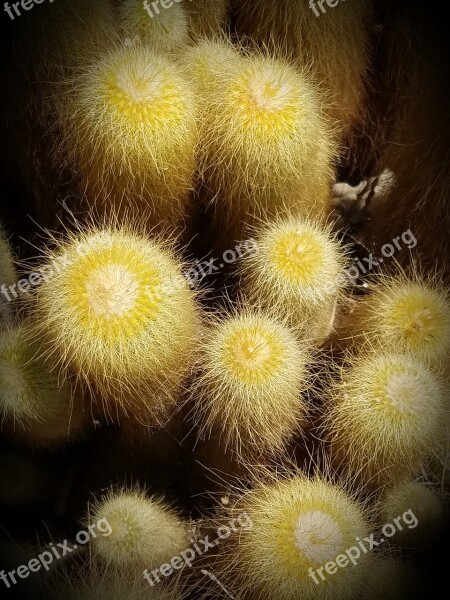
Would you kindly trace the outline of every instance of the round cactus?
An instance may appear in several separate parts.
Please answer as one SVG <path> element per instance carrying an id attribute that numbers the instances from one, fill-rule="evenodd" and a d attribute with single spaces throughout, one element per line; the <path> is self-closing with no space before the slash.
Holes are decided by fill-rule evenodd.
<path id="1" fill-rule="evenodd" d="M 239 267 L 242 278 L 243 292 L 248 300 L 275 314 L 281 314 L 304 337 L 319 341 L 326 337 L 332 330 L 335 312 L 344 283 L 345 250 L 331 233 L 330 228 L 323 226 L 318 221 L 292 217 L 287 217 L 266 223 L 255 235 L 258 251 L 242 260 Z"/>
<path id="2" fill-rule="evenodd" d="M 287 62 L 256 53 L 236 62 L 232 71 L 218 81 L 207 98 L 208 111 L 205 117 L 206 140 L 200 149 L 201 172 L 206 185 L 217 195 L 214 205 L 218 222 L 226 225 L 235 239 L 240 238 L 243 223 L 253 223 L 256 218 L 267 215 L 282 207 L 303 215 L 312 212 L 323 217 L 328 213 L 330 188 L 333 177 L 333 158 L 335 152 L 329 130 L 322 116 L 319 97 L 306 71 L 297 71 Z"/>
<path id="3" fill-rule="evenodd" d="M 366 578 L 370 556 L 362 552 L 355 565 L 348 563 L 346 568 L 337 568 L 331 576 L 323 569 L 341 554 L 347 559 L 346 550 L 357 544 L 357 540 L 367 535 L 369 528 L 364 508 L 348 495 L 344 490 L 321 479 L 310 480 L 303 476 L 298 476 L 288 480 L 281 480 L 260 486 L 238 498 L 233 512 L 245 511 L 252 526 L 243 530 L 223 544 L 223 550 L 215 567 L 223 584 L 232 592 L 237 589 L 243 598 L 258 600 L 266 599 L 295 600 L 302 598 L 307 600 L 357 597 Z"/>
<path id="4" fill-rule="evenodd" d="M 450 352 L 450 299 L 446 288 L 437 280 L 428 281 L 418 275 L 411 277 L 402 275 L 393 277 L 383 277 L 372 294 L 363 297 L 352 315 L 351 327 L 353 335 L 365 334 L 371 343 L 397 351 L 409 353 L 427 362 L 432 367 L 438 368 L 446 365 Z"/>
<path id="5" fill-rule="evenodd" d="M 189 370 L 200 324 L 195 294 L 182 274 L 182 264 L 168 246 L 125 229 L 94 229 L 72 234 L 53 251 L 49 251 L 48 262 L 41 268 L 50 273 L 37 291 L 33 305 L 36 315 L 34 326 L 49 358 L 64 376 L 73 372 L 80 384 L 86 384 L 100 394 L 108 412 L 125 412 L 135 416 L 147 424 L 154 424 L 168 415 L 176 405 L 179 388 L 185 373 Z"/>
<path id="6" fill-rule="evenodd" d="M 164 501 L 146 497 L 142 492 L 125 490 L 117 492 L 112 492 L 96 504 L 90 516 L 90 523 L 94 524 L 103 519 L 109 524 L 110 532 L 106 535 L 98 535 L 91 540 L 92 552 L 101 561 L 110 567 L 127 570 L 131 573 L 144 569 L 154 569 L 171 560 L 175 556 L 189 546 L 188 527 Z"/>
<path id="7" fill-rule="evenodd" d="M 370 0 L 362 0 L 350 3 L 336 2 L 332 9 L 325 7 L 320 8 L 319 3 L 313 1 L 308 7 L 306 3 L 280 0 L 276 4 L 263 0 L 242 0 L 237 19 L 237 29 L 240 34 L 248 36 L 260 45 L 265 44 L 272 50 L 292 58 L 298 67 L 303 68 L 308 67 L 322 92 L 331 102 L 328 108 L 328 115 L 339 123 L 342 137 L 345 138 L 354 123 L 361 120 L 366 78 L 369 67 L 369 46 L 370 24 L 372 10 Z"/>
<path id="8" fill-rule="evenodd" d="M 388 485 L 399 477 L 407 477 L 417 470 L 422 462 L 432 450 L 442 427 L 442 420 L 445 409 L 445 387 L 440 378 L 421 362 L 412 357 L 398 354 L 380 354 L 376 351 L 349 360 L 348 369 L 343 371 L 341 381 L 335 384 L 331 392 L 331 406 L 325 420 L 334 460 L 344 470 L 359 478 L 369 485 Z"/>
<path id="9" fill-rule="evenodd" d="M 56 121 L 62 137 L 61 147 L 57 147 L 58 155 L 64 156 L 67 164 L 81 175 L 81 184 L 89 202 L 95 204 L 98 213 L 110 214 L 112 207 L 123 214 L 137 206 L 145 212 L 147 225 L 179 225 L 186 212 L 189 194 L 192 188 L 195 165 L 194 157 L 197 141 L 196 98 L 191 85 L 169 59 L 144 46 L 138 45 L 133 47 L 122 47 L 105 52 L 78 76 L 65 83 L 56 96 Z"/>
<path id="10" fill-rule="evenodd" d="M 245 310 L 214 323 L 203 338 L 199 363 L 199 372 L 191 391 L 195 418 L 201 430 L 209 436 L 217 436 L 223 439 L 225 446 L 230 446 L 242 457 L 282 451 L 286 443 L 299 427 L 307 412 L 307 405 L 300 397 L 306 386 L 306 369 L 310 356 L 309 351 L 299 343 L 289 329 L 278 321 L 258 312 Z"/>

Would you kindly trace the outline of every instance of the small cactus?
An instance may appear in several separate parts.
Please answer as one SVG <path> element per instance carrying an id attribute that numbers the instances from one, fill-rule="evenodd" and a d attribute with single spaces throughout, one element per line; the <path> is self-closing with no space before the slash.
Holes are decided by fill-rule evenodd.
<path id="1" fill-rule="evenodd" d="M 202 342 L 199 364 L 199 372 L 191 390 L 195 419 L 201 430 L 209 436 L 219 436 L 226 446 L 231 446 L 241 457 L 245 457 L 282 451 L 294 432 L 299 429 L 307 411 L 306 402 L 300 398 L 307 385 L 307 364 L 311 360 L 309 351 L 298 342 L 292 332 L 280 322 L 255 311 L 246 310 L 222 319 L 211 325 Z"/>
<path id="2" fill-rule="evenodd" d="M 413 357 L 392 353 L 380 354 L 374 351 L 367 354 L 350 358 L 348 368 L 343 370 L 341 380 L 331 388 L 331 406 L 326 417 L 326 427 L 334 460 L 345 471 L 359 478 L 368 485 L 389 485 L 397 479 L 410 476 L 426 458 L 433 448 L 441 430 L 443 416 L 445 412 L 445 387 L 440 378 L 425 365 Z"/>
<path id="3" fill-rule="evenodd" d="M 239 263 L 244 296 L 251 302 L 262 307 L 267 311 L 282 315 L 302 336 L 315 341 L 321 341 L 330 333 L 333 327 L 334 317 L 344 284 L 345 250 L 332 234 L 329 228 L 315 220 L 292 217 L 287 217 L 267 222 L 257 230 L 255 237 L 258 251 Z"/>
<path id="4" fill-rule="evenodd" d="M 175 556 L 189 546 L 188 527 L 164 501 L 147 497 L 141 492 L 134 490 L 125 490 L 111 493 L 97 503 L 90 514 L 90 524 L 105 518 L 111 529 L 110 535 L 98 535 L 91 540 L 92 552 L 94 556 L 106 565 L 119 571 L 127 568 L 129 573 L 137 572 L 142 577 L 142 570 L 146 568 L 154 569 L 171 560 Z"/>
<path id="5" fill-rule="evenodd" d="M 82 186 L 89 203 L 94 203 L 98 212 L 109 215 L 112 207 L 124 213 L 138 206 L 147 213 L 147 224 L 160 225 L 161 220 L 167 226 L 179 225 L 186 212 L 189 193 L 192 188 L 195 165 L 194 155 L 197 142 L 196 97 L 191 85 L 168 58 L 144 46 L 113 48 L 104 53 L 79 75 L 62 86 L 55 100 L 57 124 L 62 134 L 62 147 L 57 147 L 57 155 L 65 156 L 65 163 L 81 174 Z"/>

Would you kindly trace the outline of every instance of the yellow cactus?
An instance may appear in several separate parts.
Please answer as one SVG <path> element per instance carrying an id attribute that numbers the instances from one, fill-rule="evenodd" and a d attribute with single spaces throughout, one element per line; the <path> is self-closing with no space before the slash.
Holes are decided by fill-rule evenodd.
<path id="1" fill-rule="evenodd" d="M 123 47 L 106 52 L 78 76 L 66 84 L 56 98 L 57 122 L 63 138 L 61 151 L 69 165 L 81 174 L 82 184 L 89 202 L 94 202 L 98 212 L 110 213 L 113 207 L 124 212 L 136 205 L 147 213 L 148 224 L 177 225 L 186 212 L 189 193 L 192 187 L 195 164 L 194 156 L 197 140 L 196 97 L 191 85 L 169 59 L 141 45 L 134 47 Z"/>
<path id="2" fill-rule="evenodd" d="M 109 228 L 93 230 L 72 234 L 53 251 L 49 251 L 47 264 L 42 267 L 51 273 L 36 292 L 35 327 L 38 336 L 42 341 L 49 359 L 65 375 L 74 372 L 80 384 L 86 384 L 100 393 L 107 410 L 129 413 L 151 425 L 168 416 L 176 405 L 179 388 L 184 375 L 189 370 L 200 325 L 195 296 L 182 274 L 182 266 L 170 248 L 157 241 L 146 238 L 130 230 Z"/>
<path id="3" fill-rule="evenodd" d="M 138 572 L 145 568 L 152 569 L 160 567 L 163 563 L 170 562 L 172 558 L 189 546 L 188 527 L 164 501 L 146 497 L 141 491 L 124 491 L 112 492 L 96 504 L 90 516 L 90 523 L 94 524 L 105 519 L 112 531 L 107 535 L 98 535 L 91 540 L 92 551 L 94 556 L 107 566 L 121 571 L 126 568 L 129 573 Z"/>
<path id="4" fill-rule="evenodd" d="M 199 364 L 199 372 L 191 391 L 194 408 L 195 419 L 204 434 L 217 436 L 223 439 L 225 446 L 231 446 L 242 459 L 281 451 L 300 425 L 307 412 L 307 405 L 300 395 L 306 388 L 306 369 L 310 356 L 309 351 L 299 343 L 289 329 L 278 321 L 258 312 L 246 310 L 214 323 L 203 339 Z"/>
<path id="5" fill-rule="evenodd" d="M 348 369 L 343 372 L 341 381 L 336 384 L 331 392 L 332 402 L 326 419 L 334 461 L 345 471 L 356 476 L 369 485 L 389 485 L 399 477 L 408 477 L 419 468 L 421 463 L 431 451 L 441 430 L 445 406 L 445 387 L 441 379 L 425 365 L 413 357 L 391 353 L 381 354 L 376 351 L 350 359 Z"/>
<path id="6" fill-rule="evenodd" d="M 223 550 L 215 567 L 220 579 L 230 591 L 236 590 L 240 597 L 256 600 L 297 600 L 301 598 L 307 600 L 357 597 L 366 578 L 370 556 L 362 551 L 354 567 L 349 560 L 347 568 L 337 568 L 332 576 L 323 570 L 327 564 L 341 554 L 346 558 L 345 552 L 368 534 L 369 528 L 364 508 L 339 487 L 320 479 L 310 480 L 300 475 L 287 480 L 280 480 L 264 484 L 240 497 L 232 510 L 237 513 L 245 511 L 253 526 L 242 530 L 223 545 Z"/>
<path id="7" fill-rule="evenodd" d="M 344 271 L 345 261 L 345 250 L 327 226 L 323 226 L 316 220 L 289 217 L 267 222 L 255 234 L 258 251 L 240 262 L 239 268 L 242 279 L 243 291 L 249 301 L 277 315 L 281 315 L 304 337 L 317 341 L 324 339 L 332 330 L 335 312 L 345 283 Z"/>
<path id="8" fill-rule="evenodd" d="M 443 284 L 438 280 L 424 278 L 417 274 L 411 277 L 403 274 L 393 277 L 385 276 L 375 288 L 373 293 L 362 298 L 352 317 L 351 327 L 354 334 L 366 334 L 371 344 L 378 344 L 382 347 L 409 353 L 427 362 L 433 367 L 446 367 L 450 352 L 450 301 L 448 293 Z"/>
<path id="9" fill-rule="evenodd" d="M 206 138 L 200 149 L 201 171 L 206 184 L 217 197 L 214 204 L 218 221 L 228 226 L 235 238 L 240 237 L 244 223 L 253 223 L 255 218 L 267 215 L 283 207 L 303 216 L 312 212 L 322 217 L 328 214 L 330 188 L 333 177 L 333 162 L 335 151 L 327 124 L 322 116 L 320 99 L 306 71 L 296 71 L 289 63 L 261 54 L 255 54 L 236 62 L 232 71 L 220 78 L 206 99 L 208 106 L 204 126 Z"/>
<path id="10" fill-rule="evenodd" d="M 339 123 L 341 136 L 345 138 L 353 124 L 361 119 L 363 102 L 365 91 L 365 81 L 369 66 L 369 27 L 372 14 L 371 0 L 363 0 L 337 3 L 335 7 L 319 7 L 317 2 L 310 7 L 307 2 L 293 2 L 289 0 L 280 0 L 274 3 L 263 0 L 243 0 L 240 5 L 236 27 L 239 33 L 247 35 L 259 44 L 264 44 L 275 51 L 283 54 L 294 60 L 299 68 L 310 68 L 312 76 L 320 87 L 322 94 L 331 100 L 328 110 L 328 115 Z"/>

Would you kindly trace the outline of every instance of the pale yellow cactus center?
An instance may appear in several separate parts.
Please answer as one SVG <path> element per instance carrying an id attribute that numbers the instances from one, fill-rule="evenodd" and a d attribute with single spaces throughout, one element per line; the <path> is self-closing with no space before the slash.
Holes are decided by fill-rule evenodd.
<path id="1" fill-rule="evenodd" d="M 233 331 L 225 342 L 225 362 L 235 377 L 240 381 L 246 383 L 262 383 L 275 374 L 281 363 L 283 355 L 283 349 L 280 343 L 272 333 L 254 325 L 245 326 L 241 325 L 237 330 Z"/>
<path id="2" fill-rule="evenodd" d="M 251 517 L 258 528 L 258 515 L 261 520 L 259 534 L 263 539 L 256 540 L 254 550 L 267 557 L 267 546 L 270 547 L 270 559 L 274 564 L 273 577 L 278 577 L 282 585 L 286 579 L 300 584 L 310 582 L 309 570 L 325 564 L 354 544 L 356 536 L 363 537 L 367 529 L 364 517 L 358 506 L 342 490 L 322 481 L 303 480 L 297 481 L 293 480 L 285 483 L 271 493 L 265 494 L 263 502 L 257 506 L 257 512 Z M 292 598 L 313 597 L 308 594 L 304 595 L 299 588 Z"/>
<path id="3" fill-rule="evenodd" d="M 269 135 L 269 139 L 276 139 L 295 130 L 302 110 L 299 98 L 295 90 L 295 81 L 290 81 L 289 76 L 282 72 L 278 72 L 270 67 L 264 66 L 262 71 L 260 66 L 255 66 L 244 71 L 240 77 L 231 85 L 229 93 L 231 102 L 242 117 L 246 126 L 250 126 L 254 135 Z M 264 138 L 266 144 L 268 139 Z"/>
<path id="4" fill-rule="evenodd" d="M 86 288 L 88 302 L 94 314 L 103 317 L 107 319 L 116 316 L 122 316 L 127 312 L 133 309 L 139 296 L 139 282 L 134 274 L 124 266 L 119 264 L 108 264 L 91 273 L 85 284 Z"/>
<path id="5" fill-rule="evenodd" d="M 109 536 L 103 538 L 105 544 L 111 544 L 117 547 L 117 551 L 123 552 L 129 550 L 133 550 L 136 543 L 138 543 L 140 538 L 140 530 L 135 520 L 129 511 L 121 510 L 123 511 L 116 511 L 107 515 L 107 520 L 111 528 L 111 532 Z"/>
<path id="6" fill-rule="evenodd" d="M 160 65 L 157 60 L 152 64 L 147 63 L 145 55 L 136 53 L 130 56 L 119 56 L 113 63 L 106 67 L 103 77 L 104 92 L 106 105 L 113 109 L 114 113 L 123 117 L 130 126 L 153 126 L 165 120 L 169 120 L 172 125 L 180 123 L 185 110 L 184 102 L 178 84 L 171 78 L 172 73 L 162 61 Z"/>
<path id="7" fill-rule="evenodd" d="M 415 377 L 413 373 L 399 372 L 391 374 L 387 381 L 385 392 L 387 400 L 399 411 L 405 413 L 415 413 L 423 407 L 423 403 L 427 400 L 424 396 L 425 391 L 419 378 Z"/>
<path id="8" fill-rule="evenodd" d="M 402 420 L 408 416 L 417 416 L 422 414 L 427 411 L 427 404 L 430 400 L 430 393 L 434 392 L 429 383 L 413 366 L 401 365 L 380 365 L 378 372 L 374 374 L 374 389 L 372 400 L 375 404 L 383 413 L 383 417 L 395 421 L 399 419 Z"/>
<path id="9" fill-rule="evenodd" d="M 159 313 L 166 297 L 161 291 L 163 280 L 162 268 L 157 264 L 158 254 L 152 257 L 139 254 L 139 250 L 145 251 L 145 247 L 139 244 L 127 246 L 124 240 L 115 245 L 94 249 L 86 256 L 74 258 L 73 263 L 64 275 L 62 285 L 71 309 L 70 313 L 77 325 L 105 344 L 111 344 L 114 348 L 119 339 L 129 340 L 142 334 Z"/>
<path id="10" fill-rule="evenodd" d="M 319 510 L 315 510 L 301 514 L 297 521 L 294 532 L 295 544 L 303 557 L 312 562 L 317 563 L 325 563 L 335 558 L 338 553 L 342 550 L 343 538 L 339 525 L 331 516 Z"/>
<path id="11" fill-rule="evenodd" d="M 273 266 L 278 270 L 291 282 L 302 285 L 307 285 L 312 283 L 316 278 L 323 260 L 323 249 L 316 237 L 312 233 L 305 231 L 292 231 L 281 234 L 272 244 L 271 259 Z"/>
<path id="12" fill-rule="evenodd" d="M 291 92 L 290 87 L 284 82 L 278 82 L 273 78 L 266 78 L 258 75 L 249 85 L 254 102 L 257 108 L 268 111 L 272 111 L 283 110 L 286 105 L 286 101 Z"/>
<path id="13" fill-rule="evenodd" d="M 118 99 L 121 91 L 127 95 L 130 100 L 136 103 L 151 102 L 157 98 L 161 92 L 161 79 L 140 61 L 136 61 L 133 67 L 124 63 L 120 65 L 115 74 L 115 81 L 117 88 Z M 121 100 L 124 104 L 125 97 Z"/>
<path id="14" fill-rule="evenodd" d="M 414 349 L 420 350 L 423 343 L 434 345 L 445 342 L 450 322 L 450 314 L 447 307 L 434 291 L 417 286 L 411 290 L 401 288 L 388 305 L 384 317 L 388 324 L 390 330 L 395 331 L 395 336 L 399 335 Z"/>

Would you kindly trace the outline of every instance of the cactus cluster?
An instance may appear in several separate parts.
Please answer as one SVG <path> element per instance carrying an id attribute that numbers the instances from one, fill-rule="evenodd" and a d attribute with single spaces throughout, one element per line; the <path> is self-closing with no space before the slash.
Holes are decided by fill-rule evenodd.
<path id="1" fill-rule="evenodd" d="M 432 105 L 430 88 L 397 109 L 394 129 L 365 138 L 374 127 L 389 127 L 382 108 L 396 103 L 374 84 L 374 73 L 395 45 L 383 46 L 390 13 L 370 0 L 313 2 L 286 0 L 99 0 L 58 0 L 24 15 L 13 48 L 19 59 L 7 129 L 12 151 L 0 161 L 1 194 L 13 196 L 0 210 L 0 508 L 11 519 L 11 536 L 36 550 L 52 555 L 52 573 L 39 573 L 40 597 L 74 600 L 219 600 L 371 600 L 409 596 L 414 571 L 439 538 L 449 507 L 449 417 L 450 303 L 448 258 L 436 250 L 429 223 L 420 226 L 406 259 L 398 241 L 428 209 L 434 224 L 449 195 L 441 164 L 416 161 L 422 137 L 439 157 L 449 151 L 441 136 L 434 144 L 424 108 Z M 386 194 L 377 173 L 380 157 L 392 157 L 393 149 L 373 148 L 368 169 L 367 154 L 373 140 L 399 140 L 405 161 Z M 386 73 L 399 78 L 396 96 L 415 91 L 414 77 L 400 77 L 397 66 Z M 381 539 L 386 523 L 396 534 L 368 549 L 368 540 Z M 420 73 L 435 47 L 421 45 Z M 72 550 L 58 559 L 55 552 L 64 537 Z M 422 181 L 407 186 L 417 163 Z M 399 522 L 413 513 L 418 527 Z M 411 56 L 412 48 L 400 48 L 398 57 Z M 0 571 L 0 587 L 8 578 L 10 572 Z M 450 230 L 444 215 L 438 231 Z M 383 243 L 400 255 L 383 253 Z M 405 44 L 403 24 L 397 46 Z"/>

